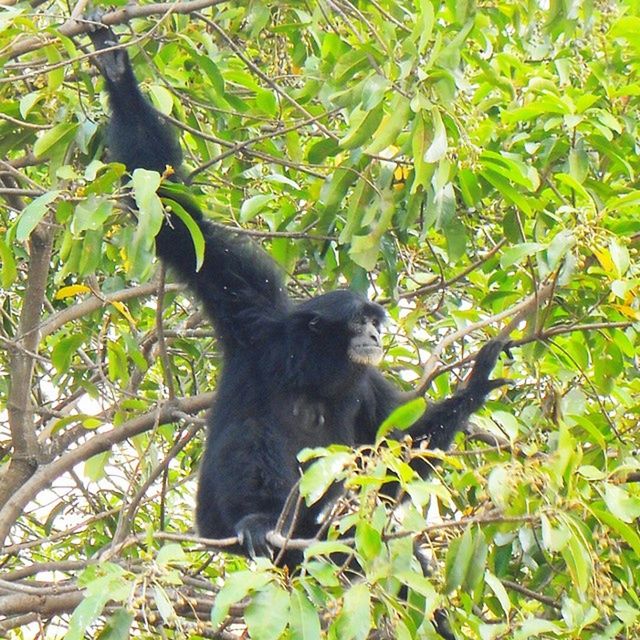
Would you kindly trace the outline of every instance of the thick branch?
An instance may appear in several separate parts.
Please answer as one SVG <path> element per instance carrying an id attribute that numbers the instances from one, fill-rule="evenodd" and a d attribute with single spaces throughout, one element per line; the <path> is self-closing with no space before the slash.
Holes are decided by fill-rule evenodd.
<path id="1" fill-rule="evenodd" d="M 108 13 L 101 17 L 101 22 L 109 26 L 127 23 L 133 18 L 146 17 L 154 15 L 161 15 L 166 13 L 187 14 L 220 4 L 227 0 L 191 0 L 191 1 L 172 3 L 157 3 L 145 5 L 128 5 L 120 9 Z M 44 47 L 54 42 L 57 38 L 47 36 L 24 39 L 15 43 L 9 50 L 9 58 L 11 59 Z M 71 37 L 89 32 L 92 28 L 90 22 L 72 18 L 61 25 L 58 31 L 62 36 Z"/>
<path id="2" fill-rule="evenodd" d="M 39 455 L 39 448 L 35 432 L 31 399 L 31 387 L 35 360 L 34 356 L 39 344 L 39 325 L 49 270 L 53 241 L 53 233 L 47 221 L 43 221 L 33 232 L 29 240 L 30 259 L 28 280 L 21 313 L 18 338 L 10 359 L 10 389 L 8 397 L 8 415 L 14 453 L 0 484 L 0 506 L 5 504 L 11 494 L 31 477 L 37 467 Z"/>
<path id="3" fill-rule="evenodd" d="M 32 612 L 36 612 L 42 616 L 45 617 L 73 611 L 83 599 L 83 594 L 79 591 L 73 592 L 61 595 L 27 594 L 23 593 L 0 597 L 0 610 L 4 616 L 18 615 Z"/>

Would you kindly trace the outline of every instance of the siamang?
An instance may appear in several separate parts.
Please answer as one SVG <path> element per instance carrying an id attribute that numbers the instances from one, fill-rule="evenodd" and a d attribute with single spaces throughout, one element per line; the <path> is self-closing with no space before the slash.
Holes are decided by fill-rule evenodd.
<path id="1" fill-rule="evenodd" d="M 189 212 L 205 238 L 204 262 L 198 271 L 192 235 L 178 216 L 169 212 L 156 239 L 156 252 L 200 299 L 218 334 L 223 354 L 223 370 L 209 419 L 206 446 L 200 467 L 196 512 L 198 534 L 210 538 L 239 537 L 237 552 L 249 556 L 271 554 L 266 534 L 275 528 L 287 499 L 301 476 L 297 454 L 304 448 L 341 444 L 352 446 L 373 444 L 379 424 L 406 399 L 376 368 L 382 357 L 381 328 L 386 316 L 382 307 L 349 290 L 336 290 L 302 302 L 293 302 L 288 296 L 280 270 L 263 250 L 232 231 L 207 220 L 194 205 Z M 107 130 L 107 143 L 112 160 L 124 163 L 130 172 L 140 167 L 164 173 L 168 165 L 179 171 L 182 157 L 176 134 L 166 119 L 155 110 L 139 90 L 126 50 L 114 48 L 115 34 L 101 26 L 90 35 L 97 52 L 96 63 L 105 80 L 112 111 Z M 482 406 L 488 393 L 506 381 L 488 378 L 506 342 L 493 339 L 480 350 L 468 379 L 452 396 L 428 407 L 423 416 L 407 431 L 414 440 L 424 439 L 430 448 L 447 449 L 470 415 Z M 311 537 L 317 533 L 324 502 L 310 508 L 302 507 L 295 520 L 295 537 Z M 300 558 L 294 554 L 284 561 L 294 565 Z"/>

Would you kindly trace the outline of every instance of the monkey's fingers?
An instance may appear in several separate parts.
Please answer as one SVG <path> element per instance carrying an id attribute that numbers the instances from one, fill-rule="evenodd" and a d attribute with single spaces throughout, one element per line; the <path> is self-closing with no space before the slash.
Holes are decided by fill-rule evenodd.
<path id="1" fill-rule="evenodd" d="M 512 340 L 508 340 L 504 346 L 502 351 L 503 351 L 509 360 L 513 360 L 513 355 L 512 357 L 511 349 L 515 344 L 516 343 Z"/>
<path id="2" fill-rule="evenodd" d="M 497 388 L 504 386 L 512 386 L 515 384 L 514 381 L 506 378 L 497 378 L 495 379 L 488 379 L 486 385 L 487 389 L 487 393 Z"/>

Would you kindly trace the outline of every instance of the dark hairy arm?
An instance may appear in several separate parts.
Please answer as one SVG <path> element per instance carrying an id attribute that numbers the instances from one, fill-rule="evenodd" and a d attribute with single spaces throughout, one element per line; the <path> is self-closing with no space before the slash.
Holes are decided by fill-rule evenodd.
<path id="1" fill-rule="evenodd" d="M 193 237 L 181 219 L 175 214 L 168 215 L 156 240 L 157 255 L 170 265 L 203 302 L 223 341 L 245 343 L 254 338 L 255 327 L 288 308 L 289 303 L 280 270 L 267 254 L 253 244 L 229 230 L 205 219 L 197 206 L 181 204 L 198 226 L 205 240 L 204 262 L 198 270 Z M 164 173 L 169 166 L 179 173 L 182 156 L 179 143 L 173 127 L 150 103 L 140 90 L 126 50 L 114 48 L 118 39 L 110 29 L 100 27 L 90 35 L 97 52 L 96 63 L 104 79 L 112 110 L 107 130 L 107 141 L 111 160 L 124 163 L 129 171 L 141 168 Z M 163 195 L 171 199 L 170 189 Z"/>
<path id="2" fill-rule="evenodd" d="M 430 449 L 448 449 L 457 432 L 464 429 L 470 416 L 482 407 L 488 394 L 494 389 L 509 383 L 504 378 L 490 379 L 490 375 L 500 354 L 508 348 L 508 341 L 494 339 L 485 344 L 477 354 L 474 365 L 466 381 L 450 397 L 430 405 L 420 419 L 406 431 L 396 433 L 391 435 L 400 438 L 405 434 L 410 435 L 414 441 L 426 441 Z M 359 434 L 365 444 L 373 441 L 378 427 L 393 410 L 402 403 L 403 397 L 394 386 L 379 374 L 372 378 L 367 397 L 363 401 L 357 424 Z"/>

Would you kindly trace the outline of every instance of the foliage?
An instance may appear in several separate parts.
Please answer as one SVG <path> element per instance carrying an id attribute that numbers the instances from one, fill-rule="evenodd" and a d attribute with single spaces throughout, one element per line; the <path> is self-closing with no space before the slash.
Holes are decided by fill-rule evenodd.
<path id="1" fill-rule="evenodd" d="M 0 229 L 2 305 L 0 344 L 0 537 L 5 540 L 0 577 L 0 633 L 12 638 L 240 637 L 245 624 L 252 639 L 368 638 L 371 629 L 394 639 L 433 638 L 432 616 L 437 607 L 447 609 L 452 628 L 460 638 L 631 638 L 640 636 L 640 461 L 638 346 L 640 114 L 640 6 L 631 0 L 576 3 L 365 0 L 306 3 L 297 0 L 128 5 L 105 16 L 129 37 L 136 72 L 157 108 L 180 122 L 192 193 L 215 220 L 253 234 L 290 275 L 291 290 L 299 297 L 346 283 L 386 303 L 392 322 L 386 367 L 408 389 L 429 388 L 428 399 L 447 394 L 480 343 L 500 331 L 512 334 L 514 360 L 502 369 L 516 384 L 492 401 L 450 453 L 439 456 L 435 474 L 422 480 L 408 466 L 409 457 L 427 455 L 403 442 L 382 441 L 375 451 L 321 450 L 303 454 L 313 462 L 301 485 L 310 500 L 337 478 L 349 488 L 324 541 L 306 543 L 304 571 L 290 577 L 264 559 L 252 565 L 181 535 L 189 531 L 202 421 L 219 366 L 214 337 L 177 285 L 159 286 L 151 242 L 162 218 L 157 174 L 132 177 L 140 213 L 135 223 L 122 205 L 122 166 L 106 163 L 101 142 L 105 95 L 87 56 L 87 25 L 65 2 L 44 2 L 4 2 L 0 10 Z M 364 578 L 353 580 L 327 558 L 336 551 L 355 556 Z M 430 557 L 431 573 L 424 577 L 413 556 L 414 539 Z M 380 435 L 413 419 L 416 403 L 393 416 Z M 396 502 L 379 493 L 393 479 L 401 490 Z"/>

